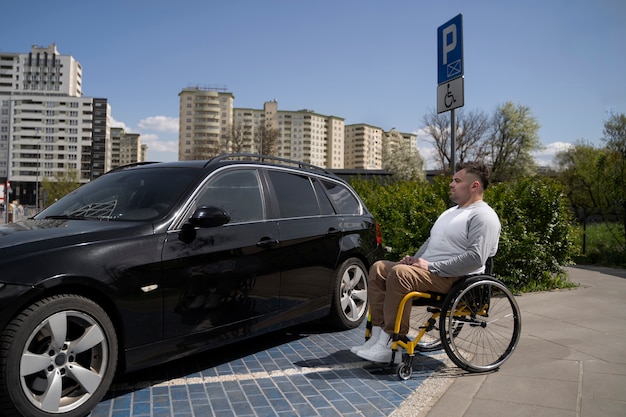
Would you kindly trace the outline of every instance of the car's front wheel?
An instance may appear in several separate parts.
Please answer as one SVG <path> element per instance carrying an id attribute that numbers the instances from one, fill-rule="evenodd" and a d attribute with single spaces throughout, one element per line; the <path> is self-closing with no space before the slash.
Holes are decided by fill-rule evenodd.
<path id="1" fill-rule="evenodd" d="M 80 296 L 66 294 L 51 296 L 39 301 L 24 310 L 9 323 L 0 335 L 0 405 L 5 416 L 48 416 L 78 417 L 87 415 L 105 395 L 114 376 L 118 353 L 117 337 L 114 326 L 104 310 L 91 300 Z"/>
<path id="2" fill-rule="evenodd" d="M 343 329 L 350 329 L 358 327 L 366 316 L 368 304 L 367 291 L 367 270 L 361 260 L 355 258 L 351 258 L 343 262 L 336 272 L 334 284 L 335 286 L 332 301 L 331 310 L 328 320 L 331 325 Z"/>

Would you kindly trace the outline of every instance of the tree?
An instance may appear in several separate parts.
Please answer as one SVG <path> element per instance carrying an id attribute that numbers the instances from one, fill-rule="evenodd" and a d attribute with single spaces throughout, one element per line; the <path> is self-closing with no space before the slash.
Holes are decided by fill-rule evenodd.
<path id="1" fill-rule="evenodd" d="M 259 150 L 259 153 L 263 155 L 272 155 L 276 156 L 278 148 L 279 142 L 280 131 L 268 125 L 262 124 L 256 128 L 254 134 L 254 148 Z"/>
<path id="2" fill-rule="evenodd" d="M 536 173 L 536 166 L 532 153 L 542 149 L 538 134 L 540 126 L 528 107 L 521 105 L 516 106 L 510 101 L 497 108 L 492 120 L 488 147 L 490 160 L 492 168 L 492 177 L 494 181 L 504 181 L 527 176 Z"/>
<path id="3" fill-rule="evenodd" d="M 234 153 L 238 153 L 245 152 L 246 148 L 250 149 L 250 143 L 245 143 L 250 136 L 250 131 L 252 127 L 239 123 L 235 125 L 230 125 L 227 130 L 226 137 L 226 141 L 225 148 Z"/>
<path id="4" fill-rule="evenodd" d="M 61 173 L 55 173 L 52 179 L 46 178 L 44 176 L 42 183 L 42 190 L 46 198 L 43 199 L 45 208 L 67 194 L 77 189 L 80 185 L 78 171 L 73 170 Z"/>
<path id="5" fill-rule="evenodd" d="M 383 138 L 382 155 L 382 168 L 391 173 L 394 179 L 406 181 L 417 180 L 422 180 L 425 178 L 424 171 L 424 161 L 416 147 L 404 139 L 400 133 L 392 129 L 390 133 Z"/>
<path id="6" fill-rule="evenodd" d="M 603 162 L 606 157 L 606 149 L 596 149 L 593 145 L 578 140 L 571 148 L 558 152 L 555 156 L 555 162 L 557 166 L 557 178 L 565 187 L 565 192 L 572 207 L 580 220 L 585 220 L 589 215 L 601 213 L 605 208 L 603 194 L 607 192 L 602 172 Z"/>
<path id="7" fill-rule="evenodd" d="M 609 152 L 606 159 L 607 169 L 607 178 L 611 186 L 611 191 L 606 195 L 613 203 L 618 212 L 618 215 L 623 225 L 624 236 L 626 236 L 626 114 L 611 113 L 604 124 L 604 141 Z"/>
<path id="8" fill-rule="evenodd" d="M 486 134 L 489 128 L 489 118 L 484 112 L 477 110 L 466 112 L 462 109 L 455 113 L 456 124 L 455 139 L 455 146 L 456 162 L 464 162 L 472 160 L 484 160 L 487 155 L 487 149 Z M 450 173 L 451 157 L 451 152 L 450 145 L 451 139 L 450 118 L 446 113 L 436 114 L 433 109 L 423 117 L 424 128 L 431 138 L 436 150 L 438 167 L 446 173 Z"/>

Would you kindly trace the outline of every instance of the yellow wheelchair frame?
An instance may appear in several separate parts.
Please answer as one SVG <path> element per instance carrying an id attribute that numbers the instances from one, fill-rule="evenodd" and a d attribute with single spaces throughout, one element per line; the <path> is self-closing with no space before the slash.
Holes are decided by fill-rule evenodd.
<path id="1" fill-rule="evenodd" d="M 406 350 L 401 363 L 397 365 L 396 372 L 400 379 L 407 380 L 412 376 L 415 352 L 427 352 L 443 349 L 456 365 L 469 372 L 485 372 L 497 369 L 511 356 L 519 340 L 521 329 L 521 313 L 514 297 L 504 283 L 488 274 L 465 277 L 457 282 L 447 294 L 414 291 L 406 294 L 400 302 L 394 328 L 390 366 L 395 365 L 395 356 L 400 353 L 399 348 Z M 427 312 L 414 339 L 399 334 L 404 308 L 409 301 L 415 306 L 425 306 Z M 368 313 L 368 320 L 366 326 L 366 340 L 371 336 L 371 317 Z M 437 329 L 438 335 L 434 335 L 434 341 L 424 341 L 424 336 Z"/>

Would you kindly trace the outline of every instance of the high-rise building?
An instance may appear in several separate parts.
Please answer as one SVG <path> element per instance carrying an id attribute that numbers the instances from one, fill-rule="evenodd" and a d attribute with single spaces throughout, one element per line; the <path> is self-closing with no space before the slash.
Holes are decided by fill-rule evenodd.
<path id="1" fill-rule="evenodd" d="M 361 123 L 357 124 L 346 125 L 345 130 L 345 168 L 354 169 L 382 169 L 382 150 L 383 142 L 382 140 L 384 132 L 382 128 Z"/>
<path id="2" fill-rule="evenodd" d="M 123 128 L 117 127 L 111 127 L 110 131 L 111 139 L 111 169 L 128 164 L 145 161 L 145 145 L 141 144 L 140 134 L 136 133 L 127 133 Z"/>
<path id="3" fill-rule="evenodd" d="M 296 160 L 331 169 L 353 169 L 376 170 L 382 169 L 383 146 L 387 143 L 392 149 L 399 142 L 410 144 L 412 149 L 417 147 L 415 134 L 398 132 L 394 129 L 388 132 L 379 127 L 362 123 L 346 125 L 344 118 L 320 114 L 308 109 L 294 111 L 278 109 L 278 100 L 266 101 L 261 109 L 234 107 L 234 95 L 222 88 L 193 86 L 185 88 L 180 92 L 179 160 L 208 159 L 225 152 L 266 154 Z"/>
<path id="4" fill-rule="evenodd" d="M 0 181 L 11 184 L 10 201 L 17 200 L 24 205 L 36 205 L 41 201 L 40 186 L 43 178 L 51 178 L 75 170 L 81 182 L 87 182 L 111 169 L 110 115 L 111 111 L 107 99 L 83 97 L 82 84 L 82 66 L 71 56 L 59 54 L 54 43 L 47 47 L 33 46 L 29 53 L 0 53 Z"/>
<path id="5" fill-rule="evenodd" d="M 195 86 L 184 88 L 179 94 L 180 111 L 179 116 L 179 160 L 207 159 L 225 152 L 248 153 L 264 153 L 331 168 L 343 168 L 344 119 L 338 117 L 322 115 L 306 109 L 295 111 L 278 110 L 278 104 L 276 100 L 265 102 L 262 109 L 234 108 L 234 95 L 221 88 Z"/>
<path id="6" fill-rule="evenodd" d="M 189 160 L 206 159 L 228 151 L 225 139 L 229 129 L 232 125 L 234 95 L 221 88 L 195 86 L 184 88 L 179 94 L 179 143 L 178 160 Z"/>
<path id="7" fill-rule="evenodd" d="M 344 119 L 338 117 L 319 114 L 307 109 L 292 111 L 278 110 L 277 100 L 265 102 L 262 110 L 235 108 L 233 120 L 234 124 L 231 144 L 241 142 L 241 146 L 234 146 L 234 150 L 269 154 L 329 168 L 343 168 L 343 137 Z M 241 141 L 236 138 L 242 137 Z"/>

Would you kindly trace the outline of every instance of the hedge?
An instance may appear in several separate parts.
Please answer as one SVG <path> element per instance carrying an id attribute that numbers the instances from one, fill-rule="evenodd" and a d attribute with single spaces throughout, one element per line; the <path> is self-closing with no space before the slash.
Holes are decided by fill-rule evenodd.
<path id="1" fill-rule="evenodd" d="M 499 215 L 502 226 L 499 249 L 494 261 L 494 271 L 514 292 L 523 292 L 560 288 L 571 286 L 563 267 L 573 263 L 573 258 L 580 252 L 572 215 L 560 185 L 548 178 L 534 176 L 512 182 L 492 184 L 485 193 L 485 199 Z M 441 176 L 432 181 L 399 181 L 387 184 L 374 180 L 353 179 L 351 183 L 381 227 L 383 243 L 388 249 L 385 259 L 397 260 L 406 254 L 414 254 L 428 236 L 430 228 L 440 213 L 450 206 L 448 195 L 448 178 Z"/>

